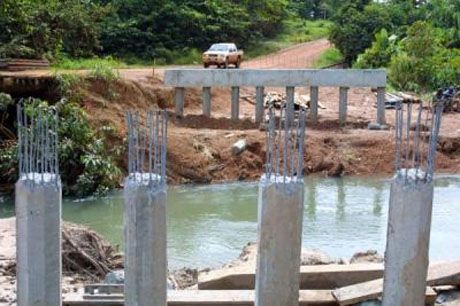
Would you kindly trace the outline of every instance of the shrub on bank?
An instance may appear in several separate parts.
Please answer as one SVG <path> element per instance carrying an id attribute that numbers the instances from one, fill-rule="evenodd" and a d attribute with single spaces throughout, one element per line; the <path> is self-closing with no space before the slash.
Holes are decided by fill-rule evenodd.
<path id="1" fill-rule="evenodd" d="M 59 141 L 58 148 L 60 172 L 63 186 L 63 194 L 68 195 L 75 195 L 81 197 L 91 195 L 103 195 L 109 190 L 117 187 L 123 173 L 114 160 L 123 152 L 117 146 L 109 145 L 106 140 L 108 136 L 107 131 L 111 129 L 104 128 L 96 131 L 91 128 L 85 112 L 78 104 L 63 99 L 55 105 L 50 105 L 45 101 L 29 98 L 24 105 L 26 112 L 31 113 L 40 108 L 43 113 L 48 113 L 51 109 L 56 108 L 59 114 L 58 129 L 58 137 Z M 12 183 L 17 180 L 18 163 L 17 150 L 17 143 L 15 140 L 0 148 L 0 170 L 2 174 L 1 180 L 3 184 Z"/>

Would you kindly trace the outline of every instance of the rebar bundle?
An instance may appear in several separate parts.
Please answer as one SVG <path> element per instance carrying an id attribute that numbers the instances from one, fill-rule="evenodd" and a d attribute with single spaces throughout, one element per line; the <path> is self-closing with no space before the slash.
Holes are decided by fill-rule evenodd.
<path id="1" fill-rule="evenodd" d="M 425 112 L 425 119 L 422 118 L 424 109 L 423 102 L 418 103 L 418 108 L 414 111 L 415 106 L 411 103 L 403 104 L 400 101 L 396 107 L 395 130 L 395 162 L 396 174 L 399 179 L 403 178 L 407 184 L 408 181 L 421 182 L 430 182 L 433 177 L 437 143 L 443 110 L 443 103 L 437 103 L 432 106 L 429 111 Z"/>
<path id="2" fill-rule="evenodd" d="M 126 116 L 128 132 L 128 168 L 129 174 L 128 179 L 145 184 L 162 185 L 166 185 L 166 155 L 167 133 L 167 127 L 168 119 L 166 111 L 156 110 L 148 111 L 145 120 L 143 124 L 138 112 L 127 112 Z"/>
<path id="3" fill-rule="evenodd" d="M 18 138 L 19 179 L 30 180 L 41 183 L 57 182 L 59 171 L 58 148 L 58 115 L 56 110 L 52 108 L 47 109 L 43 109 L 38 106 L 34 108 L 21 101 L 17 106 Z"/>
<path id="4" fill-rule="evenodd" d="M 288 112 L 286 107 L 281 107 L 279 111 L 279 116 L 276 116 L 277 110 L 272 106 L 270 106 L 268 112 L 267 145 L 265 172 L 265 177 L 269 180 L 273 180 L 276 182 L 283 182 L 302 179 L 303 161 L 305 132 L 306 120 L 306 110 L 302 107 L 299 108 L 295 119 L 292 113 Z"/>

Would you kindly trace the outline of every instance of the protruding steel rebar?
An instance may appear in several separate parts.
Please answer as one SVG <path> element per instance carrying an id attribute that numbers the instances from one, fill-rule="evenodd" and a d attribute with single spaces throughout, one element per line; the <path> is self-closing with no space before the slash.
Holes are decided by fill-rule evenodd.
<path id="1" fill-rule="evenodd" d="M 21 100 L 17 106 L 18 138 L 19 178 L 29 180 L 36 182 L 56 183 L 59 179 L 58 140 L 58 117 L 57 112 L 53 107 L 46 110 L 39 107 L 35 107 L 27 101 Z"/>
<path id="2" fill-rule="evenodd" d="M 144 124 L 138 112 L 127 112 L 126 117 L 128 136 L 128 166 L 129 178 L 135 181 L 156 185 L 166 185 L 166 158 L 167 136 L 167 129 L 168 117 L 166 111 L 158 110 L 153 110 L 147 112 Z"/>
<path id="3" fill-rule="evenodd" d="M 427 114 L 426 122 L 422 125 L 422 115 L 424 108 L 421 102 L 416 113 L 415 127 L 412 123 L 413 109 L 412 103 L 405 104 L 400 103 L 396 106 L 395 127 L 395 165 L 397 176 L 404 179 L 404 183 L 413 182 L 429 182 L 433 179 L 434 165 L 438 136 L 440 128 L 443 109 L 443 103 L 436 103 L 430 110 L 426 110 Z M 431 111 L 431 115 L 427 113 Z"/>
<path id="4" fill-rule="evenodd" d="M 276 109 L 271 105 L 268 110 L 267 139 L 267 147 L 265 171 L 265 176 L 267 179 L 285 183 L 294 180 L 298 180 L 302 179 L 304 145 L 306 121 L 306 112 L 305 108 L 300 108 L 296 113 L 298 118 L 288 118 L 289 114 L 282 106 L 277 114 Z"/>

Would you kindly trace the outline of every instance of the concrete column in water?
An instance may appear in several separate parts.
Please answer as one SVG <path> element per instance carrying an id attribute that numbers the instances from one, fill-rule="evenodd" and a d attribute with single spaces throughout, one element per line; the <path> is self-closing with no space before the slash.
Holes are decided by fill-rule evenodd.
<path id="1" fill-rule="evenodd" d="M 310 89 L 310 118 L 313 124 L 316 124 L 318 120 L 318 104 L 319 88 L 316 86 L 311 86 Z"/>
<path id="2" fill-rule="evenodd" d="M 234 120 L 238 120 L 239 118 L 239 87 L 232 87 L 231 90 L 231 118 Z"/>
<path id="3" fill-rule="evenodd" d="M 148 113 L 146 123 L 144 127 L 140 124 L 139 115 L 128 114 L 129 174 L 125 181 L 124 194 L 125 203 L 124 214 L 125 264 L 125 284 L 124 288 L 125 300 L 125 305 L 132 306 L 148 305 L 157 306 L 165 306 L 167 302 L 167 261 L 166 206 L 166 154 L 167 116 L 165 112 L 156 111 Z"/>
<path id="4" fill-rule="evenodd" d="M 185 88 L 183 87 L 176 87 L 175 90 L 175 109 L 176 117 L 183 117 L 184 113 L 185 93 Z"/>
<path id="5" fill-rule="evenodd" d="M 256 123 L 260 123 L 263 121 L 264 113 L 264 87 L 262 86 L 257 86 L 256 89 L 256 98 L 255 117 L 255 121 Z"/>
<path id="6" fill-rule="evenodd" d="M 385 87 L 378 87 L 377 90 L 377 123 L 381 125 L 382 125 L 386 124 L 385 111 Z"/>
<path id="7" fill-rule="evenodd" d="M 306 111 L 302 108 L 299 112 L 299 121 L 290 125 L 282 124 L 283 118 L 281 109 L 279 124 L 280 131 L 276 133 L 273 110 L 269 109 L 269 114 L 267 159 L 266 170 L 259 183 L 258 214 L 258 249 L 256 273 L 255 300 L 255 306 L 261 306 L 298 305 L 299 297 L 299 277 L 304 197 L 304 185 L 302 177 L 303 153 Z"/>
<path id="8" fill-rule="evenodd" d="M 211 115 L 211 87 L 203 87 L 203 115 L 207 117 L 210 117 Z"/>
<path id="9" fill-rule="evenodd" d="M 348 87 L 340 87 L 339 92 L 339 122 L 340 126 L 344 126 L 346 125 L 347 111 L 347 101 Z"/>
<path id="10" fill-rule="evenodd" d="M 21 103 L 18 107 L 18 144 L 19 166 L 19 179 L 15 186 L 15 197 L 17 240 L 17 306 L 38 306 L 61 305 L 61 209 L 62 195 L 60 178 L 58 172 L 57 145 L 57 115 L 52 113 L 39 110 L 32 117 L 23 110 Z M 33 107 L 30 105 L 24 105 L 24 108 Z"/>
<path id="11" fill-rule="evenodd" d="M 432 125 L 428 145 L 421 141 L 424 137 L 420 130 L 422 107 L 420 104 L 416 122 L 415 131 L 411 132 L 412 105 L 408 104 L 406 114 L 403 114 L 402 106 L 397 106 L 396 117 L 396 174 L 391 186 L 385 259 L 383 306 L 425 306 L 425 298 L 427 271 L 429 262 L 429 247 L 433 194 L 433 173 L 438 133 L 440 126 L 442 111 L 442 106 L 436 105 L 432 118 Z M 403 116 L 407 115 L 407 121 L 403 121 Z"/>

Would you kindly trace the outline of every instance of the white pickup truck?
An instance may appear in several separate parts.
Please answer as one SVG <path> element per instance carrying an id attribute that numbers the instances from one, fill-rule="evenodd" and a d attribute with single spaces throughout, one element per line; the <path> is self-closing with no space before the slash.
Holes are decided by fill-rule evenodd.
<path id="1" fill-rule="evenodd" d="M 231 63 L 235 68 L 239 68 L 243 59 L 243 51 L 237 49 L 235 43 L 218 43 L 212 45 L 207 51 L 203 53 L 202 58 L 204 68 L 207 68 L 211 65 L 217 65 L 218 68 L 222 67 L 227 69 Z"/>

